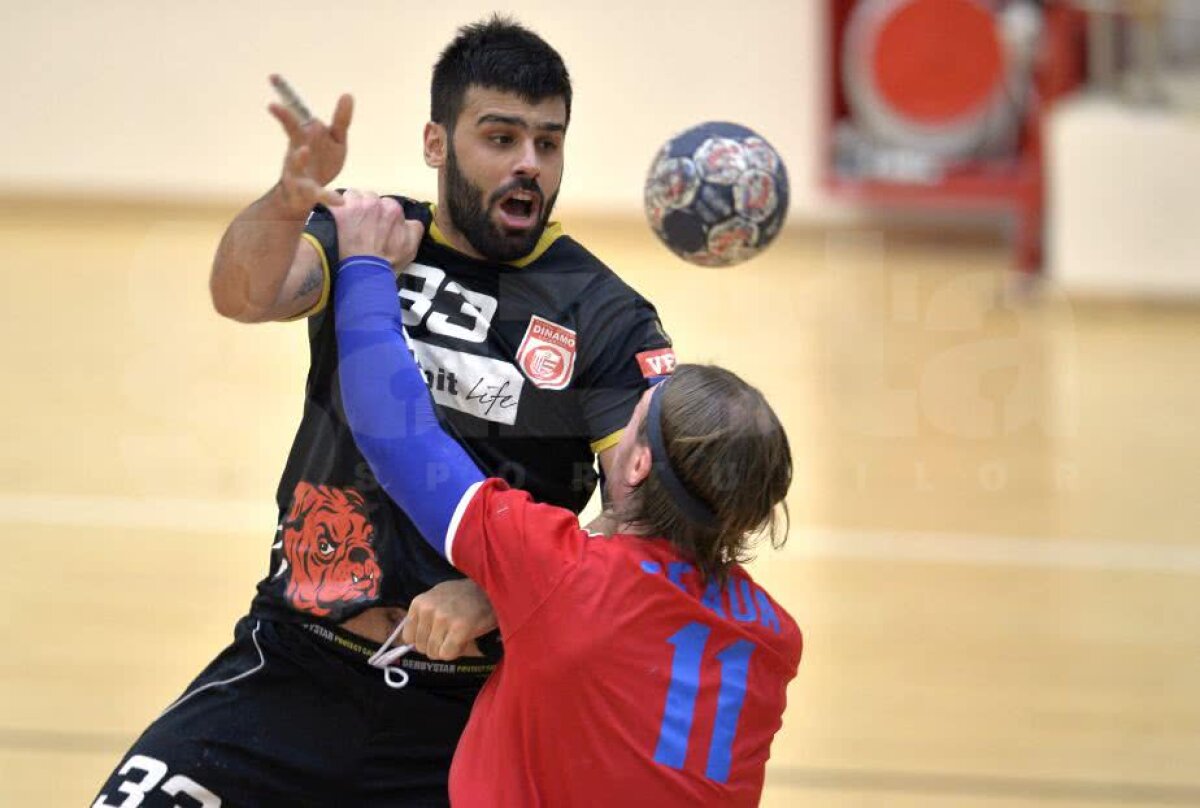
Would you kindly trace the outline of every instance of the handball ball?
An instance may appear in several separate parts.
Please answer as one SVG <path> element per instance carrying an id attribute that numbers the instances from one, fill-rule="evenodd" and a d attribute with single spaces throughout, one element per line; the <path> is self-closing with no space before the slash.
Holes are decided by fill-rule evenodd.
<path id="1" fill-rule="evenodd" d="M 645 186 L 645 208 L 650 225 L 667 247 L 684 259 L 703 266 L 730 266 L 748 260 L 766 248 L 779 232 L 786 216 L 789 194 L 786 169 L 775 148 L 749 128 L 734 123 L 712 122 L 700 124 L 674 136 L 663 146 L 650 169 Z"/>

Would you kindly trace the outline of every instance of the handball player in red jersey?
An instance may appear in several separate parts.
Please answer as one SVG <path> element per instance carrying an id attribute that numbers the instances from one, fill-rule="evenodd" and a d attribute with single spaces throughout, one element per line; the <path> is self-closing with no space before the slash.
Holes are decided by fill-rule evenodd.
<path id="1" fill-rule="evenodd" d="M 439 425 L 425 380 L 406 347 L 391 262 L 379 257 L 399 240 L 421 238 L 396 201 L 351 191 L 334 211 L 344 256 L 333 282 L 341 394 L 354 439 L 380 482 L 438 552 L 484 589 L 496 613 L 506 653 L 475 704 L 451 766 L 450 801 L 459 806 L 685 805 L 756 806 L 773 737 L 782 724 L 788 682 L 796 675 L 803 640 L 795 622 L 741 567 L 754 534 L 767 529 L 775 539 L 775 517 L 791 481 L 791 454 L 783 428 L 761 393 L 725 369 L 687 364 L 642 396 L 620 440 L 608 489 L 616 531 L 607 537 L 582 530 L 573 511 L 534 502 L 530 495 L 484 476 Z M 411 612 L 401 635 L 418 649 L 437 648 L 447 627 Z"/>

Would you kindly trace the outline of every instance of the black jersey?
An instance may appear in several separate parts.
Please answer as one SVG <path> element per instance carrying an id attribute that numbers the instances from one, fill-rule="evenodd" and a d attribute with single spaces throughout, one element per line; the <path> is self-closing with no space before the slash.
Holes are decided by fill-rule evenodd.
<path id="1" fill-rule="evenodd" d="M 595 489 L 594 454 L 613 444 L 651 378 L 671 371 L 675 359 L 654 307 L 553 223 L 533 251 L 520 261 L 505 263 L 472 259 L 448 247 L 432 220 L 430 205 L 400 198 L 408 218 L 421 220 L 428 228 L 415 260 L 397 280 L 406 332 L 445 428 L 460 440 L 484 473 L 531 492 L 536 500 L 580 511 Z M 325 208 L 315 209 L 304 234 L 320 251 L 326 274 L 324 294 L 309 315 L 310 364 L 303 417 L 277 492 L 279 519 L 268 576 L 259 583 L 252 613 L 273 619 L 340 622 L 371 606 L 406 606 L 415 595 L 459 574 L 429 546 L 378 484 L 354 442 L 343 411 L 338 381 L 333 307 L 327 304 L 336 278 L 329 270 L 339 259 L 336 224 Z"/>

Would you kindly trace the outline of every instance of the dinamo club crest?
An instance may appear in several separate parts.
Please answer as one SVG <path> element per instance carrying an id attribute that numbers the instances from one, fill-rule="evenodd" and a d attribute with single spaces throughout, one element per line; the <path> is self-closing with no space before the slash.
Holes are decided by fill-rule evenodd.
<path id="1" fill-rule="evenodd" d="M 517 363 L 526 377 L 538 388 L 550 390 L 563 390 L 570 382 L 575 360 L 577 343 L 575 331 L 535 315 L 531 319 L 517 353 Z"/>

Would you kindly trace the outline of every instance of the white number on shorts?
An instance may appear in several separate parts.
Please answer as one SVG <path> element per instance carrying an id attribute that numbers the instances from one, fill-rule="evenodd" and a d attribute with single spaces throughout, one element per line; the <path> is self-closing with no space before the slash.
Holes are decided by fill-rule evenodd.
<path id="1" fill-rule="evenodd" d="M 221 800 L 211 792 L 187 776 L 181 775 L 174 775 L 161 787 L 162 791 L 169 795 L 174 796 L 184 794 L 195 800 L 201 808 L 219 808 Z"/>
<path id="2" fill-rule="evenodd" d="M 128 778 L 119 786 L 118 791 L 127 796 L 118 804 L 107 803 L 103 792 L 93 804 L 91 808 L 135 808 L 142 804 L 146 796 L 168 774 L 168 767 L 162 761 L 142 755 L 132 755 L 117 773 L 123 777 L 133 770 L 140 770 L 144 775 L 136 781 Z M 183 794 L 193 799 L 203 808 L 219 808 L 221 800 L 205 788 L 186 776 L 174 774 L 160 789 L 171 797 Z M 175 808 L 186 808 L 177 803 Z"/>
<path id="3" fill-rule="evenodd" d="M 97 799 L 91 808 L 135 808 L 143 802 L 145 795 L 159 783 L 168 772 L 167 766 L 159 760 L 140 755 L 132 755 L 120 769 L 118 774 L 124 776 L 132 770 L 140 770 L 145 775 L 136 781 L 128 778 L 121 784 L 118 791 L 127 795 L 121 803 L 114 805 L 105 801 L 103 794 Z"/>
<path id="4" fill-rule="evenodd" d="M 415 327 L 427 319 L 426 326 L 431 333 L 480 344 L 486 340 L 487 332 L 498 305 L 496 299 L 488 295 L 469 290 L 452 281 L 443 285 L 446 273 L 438 268 L 413 262 L 405 271 L 405 275 L 419 280 L 420 290 L 404 286 L 399 289 L 402 308 L 402 323 L 408 327 Z M 430 313 L 434 299 L 440 290 L 461 300 L 457 314 L 449 315 L 439 312 Z M 469 321 L 467 325 L 451 322 L 451 316 Z"/>

